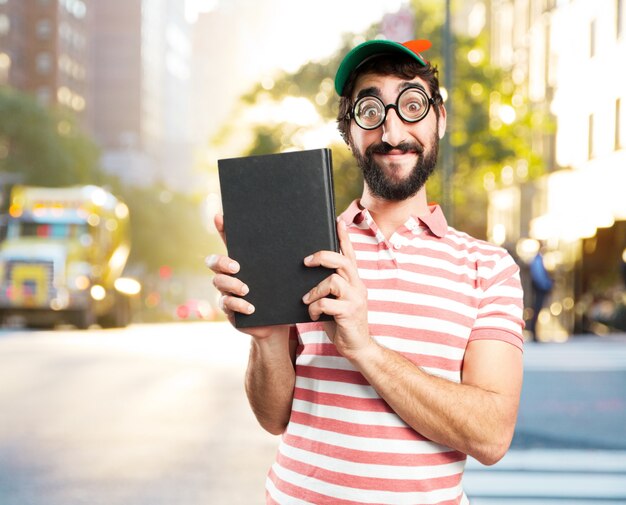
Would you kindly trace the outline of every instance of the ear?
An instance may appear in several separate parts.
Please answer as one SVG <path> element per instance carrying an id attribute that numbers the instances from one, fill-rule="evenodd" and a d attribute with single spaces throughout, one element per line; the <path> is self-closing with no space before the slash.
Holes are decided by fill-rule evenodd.
<path id="1" fill-rule="evenodd" d="M 440 111 L 438 123 L 438 134 L 440 140 L 444 137 L 446 131 L 447 119 L 447 112 L 444 105 L 442 104 L 438 107 L 440 107 L 439 111 Z"/>

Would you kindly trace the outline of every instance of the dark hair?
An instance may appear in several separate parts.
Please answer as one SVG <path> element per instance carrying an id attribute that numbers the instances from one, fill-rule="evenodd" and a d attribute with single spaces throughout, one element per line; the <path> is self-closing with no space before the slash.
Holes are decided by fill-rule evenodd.
<path id="1" fill-rule="evenodd" d="M 371 58 L 360 65 L 350 76 L 345 85 L 339 104 L 337 120 L 339 132 L 346 143 L 350 144 L 350 119 L 349 114 L 353 105 L 351 99 L 356 81 L 360 75 L 368 73 L 380 75 L 390 75 L 409 80 L 419 77 L 425 81 L 430 95 L 436 100 L 435 113 L 439 118 L 440 111 L 438 106 L 442 100 L 439 92 L 438 69 L 429 63 L 425 67 L 410 57 L 399 55 L 382 54 Z"/>

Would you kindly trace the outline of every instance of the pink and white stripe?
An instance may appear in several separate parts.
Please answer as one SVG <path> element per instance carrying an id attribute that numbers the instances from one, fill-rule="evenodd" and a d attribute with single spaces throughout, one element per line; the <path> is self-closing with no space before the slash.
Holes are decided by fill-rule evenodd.
<path id="1" fill-rule="evenodd" d="M 271 504 L 429 504 L 448 505 L 469 504 L 461 483 L 466 458 L 464 454 L 425 439 L 402 421 L 350 363 L 339 355 L 319 323 L 297 324 L 298 350 L 296 364 L 296 381 L 291 419 L 280 444 L 276 461 L 269 473 L 266 488 L 267 502 Z M 368 213 L 354 202 L 341 217 L 348 223 L 350 236 L 357 258 L 360 277 L 367 286 L 370 334 L 382 345 L 399 352 L 424 371 L 456 382 L 460 381 L 463 358 L 468 342 L 477 339 L 498 339 L 522 348 L 522 296 L 518 267 L 506 251 L 448 227 L 439 206 L 432 206 L 430 216 L 410 219 L 387 242 Z"/>

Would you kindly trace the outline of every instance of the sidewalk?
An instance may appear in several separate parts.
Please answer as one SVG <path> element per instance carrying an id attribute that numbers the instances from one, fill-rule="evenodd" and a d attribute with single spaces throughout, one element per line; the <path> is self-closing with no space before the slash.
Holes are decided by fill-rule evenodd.
<path id="1" fill-rule="evenodd" d="M 571 370 L 575 371 L 592 370 L 626 370 L 626 334 L 620 333 L 606 336 L 582 335 L 576 335 L 561 343 L 553 342 L 540 343 L 531 341 L 524 344 L 524 364 L 525 370 Z"/>
<path id="2" fill-rule="evenodd" d="M 533 449 L 524 451 L 511 450 L 495 467 L 486 467 L 469 457 L 463 484 L 471 500 L 472 505 L 522 505 L 543 505 L 548 502 L 552 505 L 589 504 L 626 504 L 626 452 L 612 451 L 566 451 Z"/>
<path id="3" fill-rule="evenodd" d="M 469 457 L 464 481 L 464 485 L 473 505 L 593 505 L 626 504 L 626 334 L 613 334 L 608 336 L 577 335 L 562 343 L 544 343 L 526 342 L 524 352 L 525 376 L 515 436 L 510 450 L 500 463 L 487 468 Z"/>

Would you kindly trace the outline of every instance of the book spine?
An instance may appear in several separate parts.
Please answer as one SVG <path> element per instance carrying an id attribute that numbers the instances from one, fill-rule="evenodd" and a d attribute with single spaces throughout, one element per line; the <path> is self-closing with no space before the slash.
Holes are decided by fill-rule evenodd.
<path id="1" fill-rule="evenodd" d="M 327 193 L 326 192 L 328 201 L 326 207 L 329 213 L 329 223 L 331 223 L 331 239 L 334 252 L 339 252 L 339 247 L 336 230 L 336 218 L 337 220 L 334 195 L 334 181 L 333 176 L 332 153 L 331 149 L 324 149 L 323 151 L 325 172 Z"/>

